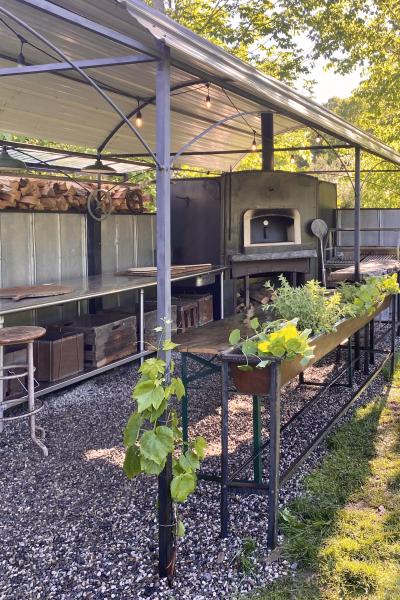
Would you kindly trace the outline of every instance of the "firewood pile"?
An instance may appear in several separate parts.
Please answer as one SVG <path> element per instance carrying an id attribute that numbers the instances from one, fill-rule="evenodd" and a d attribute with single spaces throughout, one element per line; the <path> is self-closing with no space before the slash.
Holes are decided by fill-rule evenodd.
<path id="1" fill-rule="evenodd" d="M 77 183 L 63 180 L 52 180 L 29 178 L 22 178 L 0 177 L 0 210 L 25 210 L 63 212 L 87 212 L 87 200 L 91 191 L 97 189 L 97 184 L 84 182 L 81 186 Z M 102 184 L 102 189 L 110 191 L 113 207 L 113 212 L 122 213 L 139 213 L 154 212 L 154 204 L 152 195 L 143 193 L 141 187 L 124 185 Z"/>

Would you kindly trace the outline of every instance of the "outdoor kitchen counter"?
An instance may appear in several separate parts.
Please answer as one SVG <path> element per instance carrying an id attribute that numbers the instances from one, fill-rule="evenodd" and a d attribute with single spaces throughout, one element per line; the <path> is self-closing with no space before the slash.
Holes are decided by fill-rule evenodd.
<path id="1" fill-rule="evenodd" d="M 9 299 L 0 299 L 0 316 L 3 316 L 28 310 L 40 309 L 46 307 L 60 305 L 73 302 L 98 298 L 127 291 L 138 290 L 157 286 L 157 281 L 155 277 L 124 276 L 111 274 L 98 275 L 52 282 L 57 284 L 66 285 L 74 290 L 69 293 L 60 295 L 37 298 L 29 298 L 17 301 Z M 171 278 L 172 283 L 182 280 L 204 278 L 207 276 L 221 274 L 225 271 L 225 267 L 215 266 L 210 269 L 202 271 L 188 272 Z"/>

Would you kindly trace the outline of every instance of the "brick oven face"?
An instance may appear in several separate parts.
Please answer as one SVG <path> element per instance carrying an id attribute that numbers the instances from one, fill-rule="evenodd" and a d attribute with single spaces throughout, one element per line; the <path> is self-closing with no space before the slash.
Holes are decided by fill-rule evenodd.
<path id="1" fill-rule="evenodd" d="M 297 209 L 250 209 L 244 212 L 243 217 L 243 239 L 245 248 L 250 249 L 268 247 L 274 245 L 285 246 L 297 244 L 301 244 L 301 235 L 300 214 Z"/>

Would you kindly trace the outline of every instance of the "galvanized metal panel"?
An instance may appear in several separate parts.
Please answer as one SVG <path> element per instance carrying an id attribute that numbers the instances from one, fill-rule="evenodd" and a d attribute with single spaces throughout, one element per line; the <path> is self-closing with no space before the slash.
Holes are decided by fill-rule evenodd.
<path id="1" fill-rule="evenodd" d="M 0 213 L 0 220 L 1 262 L 1 286 L 5 287 L 32 284 L 35 282 L 34 259 L 34 249 L 32 231 L 32 215 L 25 213 L 20 214 L 16 213 Z"/>
<path id="2" fill-rule="evenodd" d="M 156 223 L 155 216 L 149 215 L 139 215 L 136 217 L 137 235 L 137 266 L 154 266 L 155 262 L 156 238 L 156 233 L 155 229 Z"/>
<path id="3" fill-rule="evenodd" d="M 381 220 L 381 224 L 382 228 L 400 228 L 400 209 L 380 209 Z M 395 232 L 381 231 L 381 245 L 386 246 L 397 247 L 400 241 L 400 232 Z"/>
<path id="4" fill-rule="evenodd" d="M 136 259 L 137 259 L 135 246 L 136 238 L 135 240 L 136 234 L 134 223 L 134 215 L 115 215 L 117 238 L 117 244 L 116 248 L 117 252 L 117 270 L 121 271 L 136 265 Z"/>
<path id="5" fill-rule="evenodd" d="M 379 228 L 379 209 L 362 209 L 360 219 L 360 228 Z M 354 228 L 354 209 L 338 209 L 338 228 Z M 361 246 L 379 246 L 379 231 L 372 231 L 370 232 L 361 232 Z M 354 244 L 354 231 L 349 232 L 340 232 L 338 235 L 338 245 L 352 247 Z"/>
<path id="6" fill-rule="evenodd" d="M 35 250 L 35 270 L 36 274 L 35 283 L 47 283 L 58 282 L 62 278 L 61 265 L 60 221 L 65 215 L 51 214 L 33 214 L 33 231 Z"/>
<path id="7" fill-rule="evenodd" d="M 60 215 L 60 248 L 61 270 L 62 279 L 67 279 L 87 274 L 86 234 L 86 219 L 85 215 L 77 214 Z"/>

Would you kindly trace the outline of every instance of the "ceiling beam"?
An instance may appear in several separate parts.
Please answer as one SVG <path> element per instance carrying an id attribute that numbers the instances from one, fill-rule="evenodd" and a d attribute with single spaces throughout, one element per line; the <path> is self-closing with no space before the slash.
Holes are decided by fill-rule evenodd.
<path id="1" fill-rule="evenodd" d="M 84 69 L 108 67 L 139 63 L 154 62 L 154 58 L 147 56 L 130 55 L 128 56 L 119 56 L 99 59 L 81 60 L 75 61 L 74 65 Z M 68 62 L 56 62 L 55 63 L 28 65 L 12 67 L 0 68 L 0 77 L 4 76 L 34 74 L 41 73 L 48 73 L 71 70 L 76 70 Z"/>
<path id="2" fill-rule="evenodd" d="M 26 5 L 84 29 L 103 38 L 106 38 L 113 42 L 150 55 L 159 59 L 159 52 L 155 49 L 148 46 L 131 37 L 86 18 L 76 13 L 63 8 L 53 3 L 46 0 L 16 0 L 19 2 Z"/>

